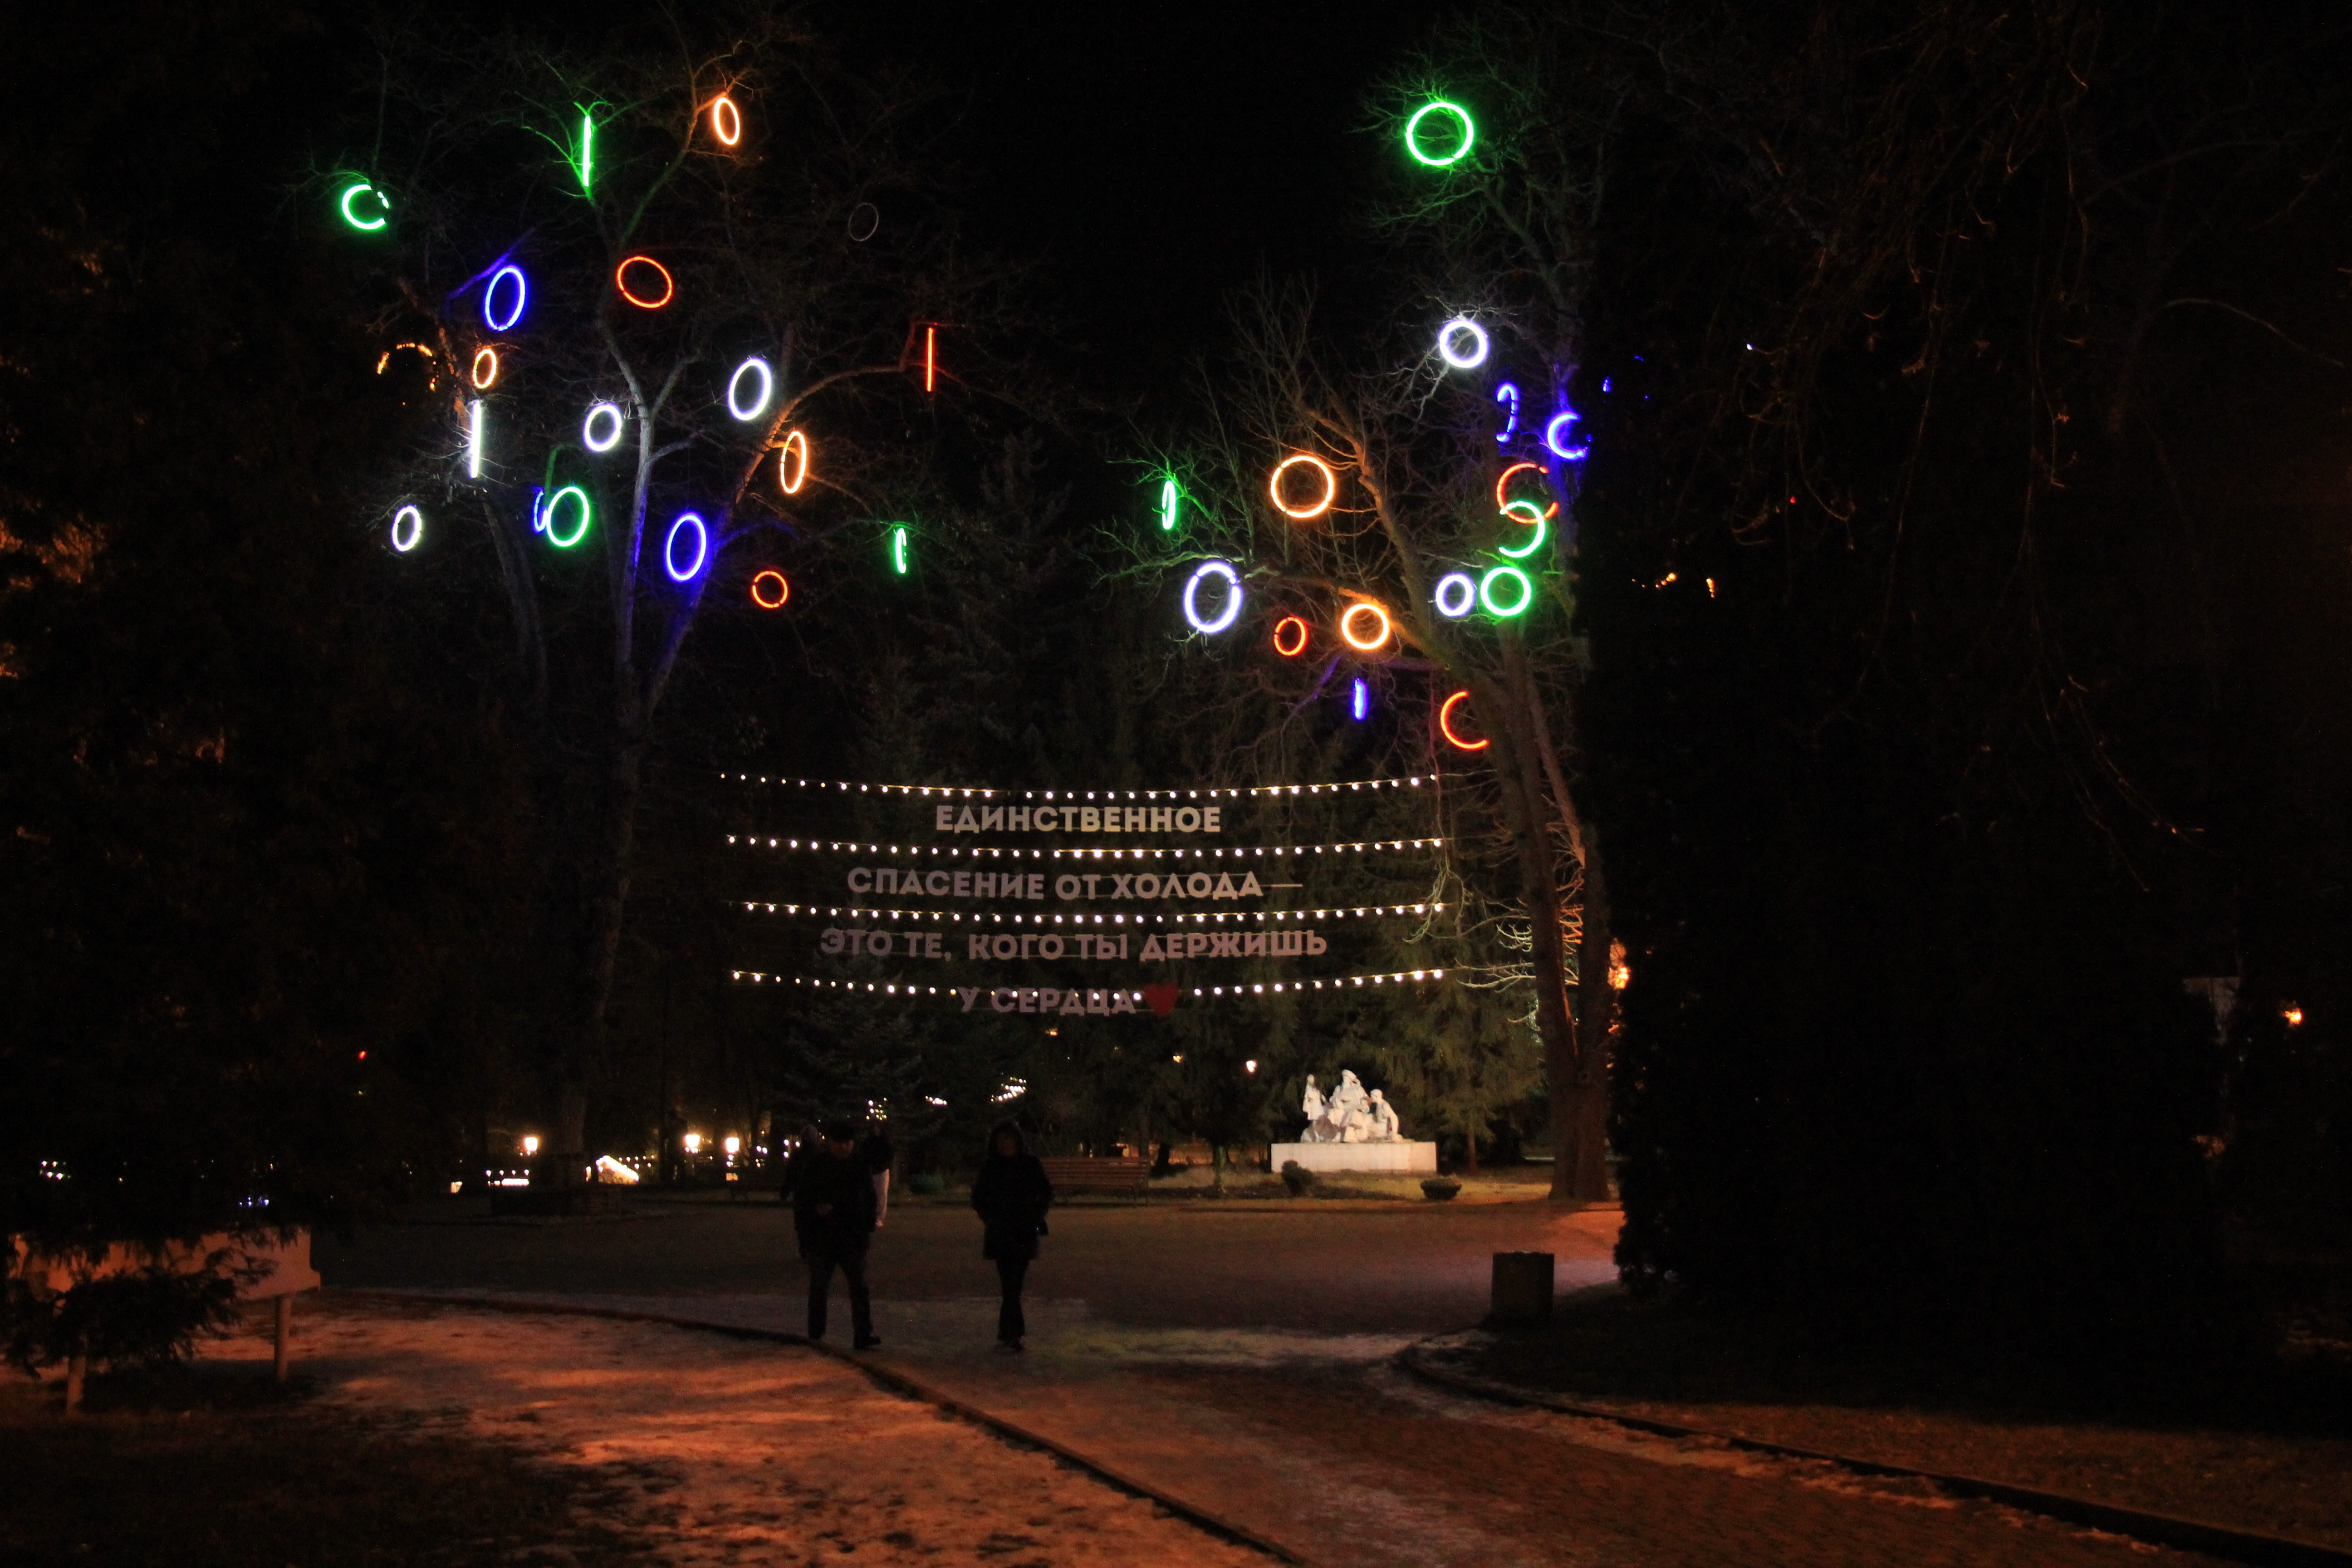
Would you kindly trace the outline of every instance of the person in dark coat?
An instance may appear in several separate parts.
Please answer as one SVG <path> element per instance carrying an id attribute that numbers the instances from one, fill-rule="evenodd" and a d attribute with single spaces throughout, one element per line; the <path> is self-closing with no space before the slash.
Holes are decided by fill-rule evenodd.
<path id="1" fill-rule="evenodd" d="M 998 1341 L 1007 1351 L 1022 1352 L 1025 1330 L 1021 1296 L 1029 1264 L 1038 1254 L 1038 1237 L 1046 1232 L 1045 1215 L 1053 1201 L 1053 1189 L 1040 1161 L 1028 1152 L 1017 1125 L 1007 1120 L 992 1130 L 989 1152 L 974 1179 L 971 1203 L 984 1225 L 983 1258 L 996 1263 L 1002 1291 Z"/>
<path id="2" fill-rule="evenodd" d="M 875 1187 L 866 1162 L 860 1154 L 856 1128 L 845 1120 L 826 1122 L 822 1145 L 803 1148 L 793 1162 L 793 1199 L 799 1249 L 809 1269 L 808 1338 L 820 1341 L 825 1333 L 830 1284 L 836 1268 L 843 1274 L 849 1293 L 855 1349 L 875 1349 L 880 1342 L 874 1333 L 865 1265 L 877 1216 Z"/>

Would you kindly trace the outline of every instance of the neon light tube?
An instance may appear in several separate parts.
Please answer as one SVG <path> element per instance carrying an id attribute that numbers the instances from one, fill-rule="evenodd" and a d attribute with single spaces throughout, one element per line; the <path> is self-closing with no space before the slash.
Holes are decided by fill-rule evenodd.
<path id="1" fill-rule="evenodd" d="M 711 101 L 709 108 L 713 134 L 721 144 L 732 148 L 740 142 L 741 135 L 741 119 L 740 110 L 730 96 L 721 93 Z"/>
<path id="2" fill-rule="evenodd" d="M 495 332 L 506 332 L 518 322 L 524 310 L 527 300 L 527 281 L 521 268 L 509 263 L 494 272 L 484 292 L 482 309 L 485 323 Z M 513 308 L 501 321 L 498 317 L 495 302 L 501 283 L 510 279 L 514 288 Z"/>
<path id="3" fill-rule="evenodd" d="M 1421 163 L 1433 167 L 1448 167 L 1461 161 L 1470 152 L 1475 141 L 1475 125 L 1469 114 L 1458 105 L 1444 100 L 1433 100 L 1423 106 L 1410 118 L 1404 131 L 1403 139 L 1409 153 Z M 1450 116 L 1458 125 L 1459 140 L 1452 152 L 1442 156 L 1434 154 L 1423 146 L 1420 138 L 1422 123 L 1433 113 Z"/>
<path id="4" fill-rule="evenodd" d="M 1351 696 L 1351 710 L 1354 720 L 1360 722 L 1365 721 L 1369 715 L 1370 706 L 1368 683 L 1360 678 L 1353 681 Z"/>
<path id="5" fill-rule="evenodd" d="M 664 563 L 666 571 L 673 581 L 683 584 L 690 581 L 700 573 L 709 554 L 709 532 L 704 521 L 697 513 L 682 512 L 674 520 L 664 544 Z M 679 563 L 679 541 L 691 529 L 691 556 L 683 566 Z"/>
<path id="6" fill-rule="evenodd" d="M 1498 478 L 1496 489 L 1496 498 L 1498 510 L 1507 512 L 1513 503 L 1507 497 L 1506 487 L 1512 477 L 1521 471 L 1543 472 L 1542 465 L 1532 462 L 1520 462 L 1507 468 Z M 1547 519 L 1557 515 L 1559 503 L 1554 499 L 1542 515 Z"/>
<path id="7" fill-rule="evenodd" d="M 1169 477 L 1163 479 L 1160 507 L 1160 526 L 1163 531 L 1172 531 L 1177 525 L 1180 502 L 1180 491 L 1174 478 Z"/>
<path id="8" fill-rule="evenodd" d="M 410 503 L 403 506 L 394 514 L 391 528 L 391 543 L 396 552 L 405 553 L 414 549 L 420 541 L 424 529 L 424 521 L 420 509 Z"/>
<path id="9" fill-rule="evenodd" d="M 782 572 L 769 567 L 754 574 L 750 585 L 750 595 L 753 604 L 762 610 L 773 611 L 782 607 L 789 598 L 789 584 Z M 762 595 L 762 584 L 772 583 L 772 598 Z"/>
<path id="10" fill-rule="evenodd" d="M 583 109 L 582 123 L 579 157 L 576 169 L 583 192 L 591 190 L 593 161 L 593 144 L 594 125 L 592 113 Z"/>
<path id="11" fill-rule="evenodd" d="M 1440 328 L 1437 338 L 1437 348 L 1442 358 L 1452 367 L 1464 370 L 1474 369 L 1485 363 L 1490 352 L 1489 337 L 1482 326 L 1466 318 L 1457 317 L 1447 321 Z M 1456 342 L 1466 334 L 1469 347 L 1457 350 Z"/>
<path id="12" fill-rule="evenodd" d="M 796 429 L 787 435 L 779 450 L 778 471 L 780 488 L 785 495 L 796 494 L 808 478 L 810 457 L 810 445 L 804 434 Z M 797 466 L 792 461 L 796 447 L 798 455 Z"/>
<path id="13" fill-rule="evenodd" d="M 545 532 L 550 542 L 558 548 L 570 548 L 577 544 L 589 530 L 593 516 L 593 507 L 587 493 L 577 485 L 561 488 L 547 500 L 543 513 Z M 568 498 L 576 502 L 579 514 L 577 525 L 568 536 L 557 532 L 557 517 Z"/>
<path id="14" fill-rule="evenodd" d="M 1307 621 L 1297 616 L 1286 616 L 1277 622 L 1273 633 L 1273 645 L 1278 655 L 1286 658 L 1297 658 L 1305 651 L 1308 644 L 1310 633 Z M 1286 631 L 1295 629 L 1296 640 L 1286 647 L 1285 638 Z"/>
<path id="15" fill-rule="evenodd" d="M 530 520 L 532 531 L 544 533 L 546 526 L 543 511 L 543 505 L 547 492 L 544 487 L 534 487 L 530 510 Z"/>
<path id="16" fill-rule="evenodd" d="M 1454 709 L 1471 696 L 1466 689 L 1454 693 L 1444 701 L 1439 713 L 1439 728 L 1445 740 L 1459 750 L 1475 752 L 1488 748 L 1492 740 L 1484 738 L 1474 742 L 1464 741 L 1452 728 L 1451 718 Z"/>
<path id="17" fill-rule="evenodd" d="M 908 571 L 908 529 L 904 525 L 896 525 L 892 534 L 892 560 L 895 572 L 904 576 Z"/>
<path id="18" fill-rule="evenodd" d="M 1511 618 L 1524 612 L 1532 601 L 1533 584 L 1526 573 L 1515 566 L 1504 565 L 1491 568 L 1482 579 L 1479 590 L 1480 602 L 1490 614 L 1498 618 Z M 1507 608 L 1498 603 L 1495 593 L 1496 584 L 1507 578 L 1517 582 L 1519 592 L 1517 602 Z"/>
<path id="19" fill-rule="evenodd" d="M 925 389 L 928 394 L 933 392 L 935 378 L 936 352 L 936 326 L 926 326 L 926 352 Z"/>
<path id="20" fill-rule="evenodd" d="M 478 350 L 473 361 L 470 374 L 472 384 L 477 390 L 486 390 L 495 384 L 499 371 L 499 359 L 494 347 L 486 345 Z"/>
<path id="21" fill-rule="evenodd" d="M 1496 402 L 1507 405 L 1507 423 L 1496 437 L 1499 445 L 1507 445 L 1517 432 L 1520 412 L 1521 394 L 1514 383 L 1503 382 L 1496 386 L 1495 394 Z"/>
<path id="22" fill-rule="evenodd" d="M 670 302 L 675 291 L 674 280 L 666 267 L 648 255 L 637 254 L 625 258 L 616 267 L 614 277 L 615 289 L 625 300 L 637 308 L 649 310 L 661 309 Z M 630 289 L 626 278 L 628 269 L 636 266 L 649 267 L 660 277 L 662 290 L 658 298 L 644 298 Z"/>
<path id="23" fill-rule="evenodd" d="M 390 207 L 388 199 L 369 182 L 363 180 L 346 186 L 341 193 L 339 205 L 343 219 L 352 227 L 362 232 L 374 232 L 386 227 Z M 354 200 L 363 194 L 373 199 L 377 211 L 373 222 L 364 220 L 354 212 Z"/>
<path id="24" fill-rule="evenodd" d="M 1450 619 L 1459 619 L 1468 615 L 1475 605 L 1477 598 L 1477 585 L 1466 573 L 1456 571 L 1442 576 L 1434 586 L 1433 603 L 1440 614 Z"/>
<path id="25" fill-rule="evenodd" d="M 595 404 L 588 411 L 583 421 L 582 436 L 583 444 L 590 452 L 602 453 L 613 449 L 621 441 L 625 426 L 625 417 L 618 405 L 608 401 Z M 599 438 L 598 428 L 600 420 L 609 420 L 609 433 Z"/>
<path id="26" fill-rule="evenodd" d="M 1525 545 L 1516 548 L 1506 545 L 1497 545 L 1497 552 L 1514 560 L 1525 559 L 1543 545 L 1547 533 L 1546 520 L 1530 502 L 1514 501 L 1503 508 L 1506 516 L 1529 524 L 1533 530 L 1532 536 Z"/>
<path id="27" fill-rule="evenodd" d="M 1336 500 L 1337 474 L 1321 458 L 1307 454 L 1298 454 L 1284 459 L 1274 468 L 1269 484 L 1269 492 L 1276 509 L 1294 520 L 1308 520 L 1321 515 L 1330 509 Z M 1282 492 L 1283 478 L 1286 471 L 1298 465 L 1308 465 L 1322 475 L 1324 488 L 1321 499 L 1303 509 L 1295 509 L 1285 502 Z"/>
<path id="28" fill-rule="evenodd" d="M 1244 596 L 1237 571 L 1231 563 L 1222 560 L 1209 560 L 1202 563 L 1189 578 L 1183 591 L 1182 606 L 1187 620 L 1196 630 L 1205 635 L 1215 635 L 1231 627 L 1239 617 Z M 1221 577 L 1230 589 L 1223 612 L 1213 620 L 1204 618 L 1199 611 L 1198 595 L 1203 579 L 1213 576 Z"/>
<path id="29" fill-rule="evenodd" d="M 1384 646 L 1392 636 L 1392 626 L 1389 615 L 1382 606 L 1369 601 L 1357 601 L 1344 612 L 1339 624 L 1340 635 L 1349 647 L 1363 652 L 1374 651 Z M 1377 623 L 1377 631 L 1368 638 L 1360 637 L 1352 628 L 1359 616 L 1370 616 Z"/>
<path id="30" fill-rule="evenodd" d="M 467 469 L 469 478 L 480 479 L 483 457 L 485 419 L 483 400 L 476 399 L 469 405 L 469 426 L 467 445 Z"/>
<path id="31" fill-rule="evenodd" d="M 1574 434 L 1569 427 L 1580 418 L 1574 410 L 1565 410 L 1554 416 L 1546 426 L 1545 444 L 1557 457 L 1568 461 L 1580 460 L 1589 454 L 1589 446 L 1570 447 Z"/>
<path id="32" fill-rule="evenodd" d="M 730 382 L 727 395 L 729 413 L 739 421 L 750 421 L 757 418 L 766 410 L 773 392 L 773 374 L 768 363 L 757 355 L 746 359 L 737 367 Z M 756 374 L 758 385 L 757 397 L 747 407 L 740 394 L 746 374 Z"/>

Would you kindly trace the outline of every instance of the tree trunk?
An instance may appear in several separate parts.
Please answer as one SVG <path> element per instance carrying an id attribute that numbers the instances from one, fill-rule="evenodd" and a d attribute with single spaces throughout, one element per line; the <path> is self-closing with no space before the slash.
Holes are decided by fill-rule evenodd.
<path id="1" fill-rule="evenodd" d="M 1612 925 L 1597 828 L 1588 821 L 1580 826 L 1583 854 L 1582 917 L 1575 1023 L 1579 1077 L 1567 1128 L 1555 1127 L 1554 1191 L 1559 1193 L 1565 1180 L 1570 1195 L 1583 1201 L 1602 1201 L 1610 1195 L 1605 1152 L 1608 1129 L 1612 1030 L 1614 1014 Z"/>
<path id="2" fill-rule="evenodd" d="M 1465 1132 L 1465 1173 L 1475 1176 L 1478 1173 L 1477 1134 L 1475 1127 Z"/>
<path id="3" fill-rule="evenodd" d="M 625 739 L 615 753 L 604 813 L 604 847 L 597 867 L 598 885 L 591 913 L 588 954 L 588 982 L 573 1050 L 558 1066 L 554 1116 L 551 1131 L 563 1185 L 576 1184 L 586 1163 L 585 1129 L 591 1073 L 603 1057 L 626 900 L 630 888 L 635 815 L 641 787 L 646 745 L 642 738 Z"/>

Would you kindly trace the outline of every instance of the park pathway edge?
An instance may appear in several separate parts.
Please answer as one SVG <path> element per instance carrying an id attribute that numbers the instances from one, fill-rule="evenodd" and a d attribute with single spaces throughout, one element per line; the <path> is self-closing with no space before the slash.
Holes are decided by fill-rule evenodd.
<path id="1" fill-rule="evenodd" d="M 1047 1452 L 1123 1492 L 1148 1500 L 1204 1531 L 1300 1568 L 1321 1568 L 1313 1560 L 1204 1508 L 1118 1470 L 1070 1447 L 933 1388 L 916 1378 L 864 1356 L 784 1331 L 722 1323 L 638 1310 L 515 1300 L 486 1295 L 380 1288 L 329 1288 L 320 1293 L 340 1300 L 376 1300 L 522 1313 L 583 1317 L 656 1324 L 722 1336 L 804 1348 L 849 1366 L 888 1391 L 934 1405 L 1021 1445 Z"/>
<path id="2" fill-rule="evenodd" d="M 1746 1451 L 1830 1464 L 1869 1477 L 1922 1480 L 1956 1496 L 1978 1499 L 2165 1547 L 2197 1552 L 2263 1568 L 2352 1568 L 2352 1552 L 2309 1542 L 1974 1477 L 1928 1470 L 1664 1421 L 1574 1401 L 1444 1366 L 1432 1360 L 1428 1346 L 1441 1335 L 1408 1346 L 1394 1357 L 1402 1370 L 1439 1388 L 1495 1402 L 1602 1421 L 1655 1436 L 1711 1440 Z"/>

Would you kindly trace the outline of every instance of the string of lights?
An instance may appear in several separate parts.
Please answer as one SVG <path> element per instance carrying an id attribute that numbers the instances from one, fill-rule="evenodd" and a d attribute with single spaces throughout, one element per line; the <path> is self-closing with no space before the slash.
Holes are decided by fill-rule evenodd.
<path id="1" fill-rule="evenodd" d="M 1197 998 L 1239 997 L 1443 981 L 1447 973 L 1442 968 L 1314 979 L 1179 988 Z M 743 984 L 789 985 L 887 995 L 957 997 L 954 986 L 920 985 L 909 983 L 840 981 L 816 977 L 778 974 L 738 969 L 730 972 L 733 980 Z M 1131 1001 L 1145 1001 L 1143 990 L 1129 990 L 1126 994 Z"/>
<path id="2" fill-rule="evenodd" d="M 1379 918 L 1442 911 L 1448 906 L 1442 902 L 1309 910 L 1243 911 L 1204 911 L 1143 914 L 1034 914 L 819 906 L 751 900 L 741 903 L 745 912 L 833 918 L 859 918 L 963 922 L 1047 925 L 1076 924 L 1221 924 L 1230 919 L 1237 922 Z"/>
<path id="3" fill-rule="evenodd" d="M 1243 859 L 1268 856 L 1303 858 L 1309 855 L 1398 851 L 1438 846 L 1448 841 L 1441 837 L 1325 844 L 1195 848 L 1027 848 L 1006 847 L 913 845 L 904 846 L 872 843 L 740 836 L 730 834 L 726 842 L 758 848 L 916 856 L 1091 860 L 1176 858 Z"/>
<path id="4" fill-rule="evenodd" d="M 925 785 L 800 779 L 721 773 L 721 782 L 754 783 L 764 786 L 976 799 L 1081 800 L 1235 799 L 1263 795 L 1308 795 L 1386 789 L 1417 788 L 1434 784 L 1436 780 L 1421 776 L 1301 784 L 1174 789 L 1081 791 L 1074 790 L 1014 790 L 982 786 Z"/>

